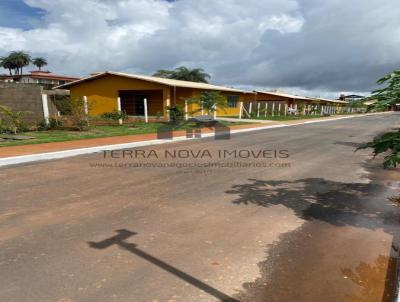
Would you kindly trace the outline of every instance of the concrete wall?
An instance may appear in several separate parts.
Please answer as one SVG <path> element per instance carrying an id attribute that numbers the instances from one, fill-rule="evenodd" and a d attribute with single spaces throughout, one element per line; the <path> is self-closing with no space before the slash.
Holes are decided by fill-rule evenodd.
<path id="1" fill-rule="evenodd" d="M 28 84 L 8 83 L 0 82 L 0 105 L 6 106 L 10 108 L 15 111 L 27 111 L 31 112 L 24 117 L 24 121 L 29 124 L 34 124 L 38 121 L 43 120 L 43 111 L 41 95 L 42 93 L 42 89 L 40 86 Z"/>

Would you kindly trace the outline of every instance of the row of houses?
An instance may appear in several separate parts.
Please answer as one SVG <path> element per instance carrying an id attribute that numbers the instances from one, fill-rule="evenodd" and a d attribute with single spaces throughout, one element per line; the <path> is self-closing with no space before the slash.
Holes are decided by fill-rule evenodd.
<path id="1" fill-rule="evenodd" d="M 180 105 L 188 113 L 204 114 L 197 104 L 185 102 L 191 98 L 198 98 L 204 91 L 217 91 L 226 98 L 227 106 L 217 109 L 214 115 L 222 117 L 226 116 L 247 117 L 258 115 L 309 114 L 336 114 L 342 112 L 344 107 L 349 102 L 343 101 L 293 95 L 279 92 L 259 91 L 249 91 L 203 83 L 176 80 L 156 77 L 107 71 L 99 73 L 56 87 L 58 89 L 69 89 L 71 97 L 82 97 L 86 99 L 89 105 L 89 114 L 96 115 L 117 110 L 124 110 L 129 116 L 144 117 L 152 117 L 159 116 L 169 119 L 167 107 L 174 105 Z"/>

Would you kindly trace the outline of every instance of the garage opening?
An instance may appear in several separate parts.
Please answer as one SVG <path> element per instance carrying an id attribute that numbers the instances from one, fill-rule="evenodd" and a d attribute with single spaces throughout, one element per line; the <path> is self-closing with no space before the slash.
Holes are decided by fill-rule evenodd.
<path id="1" fill-rule="evenodd" d="M 163 90 L 125 90 L 123 91 L 119 91 L 119 95 L 121 102 L 121 110 L 126 112 L 127 115 L 132 116 L 144 116 L 145 112 L 144 103 L 144 99 L 147 99 L 148 115 L 155 116 L 160 112 L 163 112 Z"/>

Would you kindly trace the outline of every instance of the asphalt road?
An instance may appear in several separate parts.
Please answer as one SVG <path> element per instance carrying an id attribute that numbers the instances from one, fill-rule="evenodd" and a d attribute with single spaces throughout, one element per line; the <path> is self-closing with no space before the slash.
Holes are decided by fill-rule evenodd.
<path id="1" fill-rule="evenodd" d="M 56 301 L 60 302 L 79 301 L 271 301 L 275 302 L 297 301 L 390 301 L 394 250 L 397 246 L 400 227 L 400 209 L 389 202 L 388 197 L 400 194 L 399 170 L 382 171 L 380 159 L 370 160 L 370 150 L 354 151 L 357 145 L 371 139 L 377 134 L 399 124 L 400 115 L 386 114 L 232 135 L 230 140 L 205 139 L 142 148 L 136 153 L 96 154 L 54 161 L 34 163 L 0 169 L 0 301 Z M 165 158 L 166 152 L 178 154 L 187 158 Z"/>

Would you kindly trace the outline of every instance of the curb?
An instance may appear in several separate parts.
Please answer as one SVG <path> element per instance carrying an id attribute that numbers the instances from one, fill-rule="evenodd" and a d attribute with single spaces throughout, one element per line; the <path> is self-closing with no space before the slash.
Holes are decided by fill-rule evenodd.
<path id="1" fill-rule="evenodd" d="M 184 136 L 176 137 L 171 140 L 165 140 L 159 139 L 119 144 L 107 145 L 92 147 L 67 150 L 42 153 L 10 157 L 0 158 L 0 167 L 25 163 L 48 160 L 58 159 L 72 157 L 80 155 L 91 154 L 103 151 L 109 151 L 123 149 L 156 145 L 191 140 L 196 140 L 215 136 L 215 133 L 204 133 L 201 138 L 188 138 Z M 357 115 L 353 115 L 335 118 L 320 120 L 288 124 L 283 124 L 267 126 L 263 126 L 254 128 L 248 128 L 235 130 L 231 130 L 231 134 L 250 132 L 264 130 L 288 127 L 317 123 L 334 121 L 344 119 L 367 116 L 370 115 L 381 114 L 383 113 L 370 113 L 372 114 Z"/>
<path id="2" fill-rule="evenodd" d="M 204 133 L 201 138 L 188 138 L 184 136 L 175 137 L 171 140 L 167 140 L 159 139 L 135 142 L 129 143 L 117 144 L 75 149 L 42 153 L 10 157 L 0 158 L 0 167 L 25 163 L 48 160 L 58 159 L 77 156 L 80 155 L 91 154 L 103 151 L 108 151 L 131 148 L 165 144 L 190 140 L 198 140 L 203 138 L 214 137 L 215 133 Z M 287 127 L 292 125 L 281 124 L 283 125 L 277 125 L 253 128 L 233 130 L 230 133 L 232 134 L 277 128 Z"/>
<path id="3" fill-rule="evenodd" d="M 396 259 L 396 286 L 394 290 L 394 298 L 393 302 L 400 302 L 400 253 L 398 250 L 393 257 Z"/>

